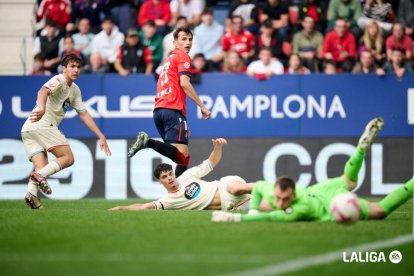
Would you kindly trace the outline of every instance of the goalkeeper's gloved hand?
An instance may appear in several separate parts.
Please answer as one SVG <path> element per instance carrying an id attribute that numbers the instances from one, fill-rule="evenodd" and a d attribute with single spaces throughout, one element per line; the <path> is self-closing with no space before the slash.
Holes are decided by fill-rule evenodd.
<path id="1" fill-rule="evenodd" d="M 241 214 L 237 213 L 231 213 L 223 211 L 214 211 L 212 214 L 212 218 L 210 219 L 214 222 L 240 222 L 241 220 Z"/>

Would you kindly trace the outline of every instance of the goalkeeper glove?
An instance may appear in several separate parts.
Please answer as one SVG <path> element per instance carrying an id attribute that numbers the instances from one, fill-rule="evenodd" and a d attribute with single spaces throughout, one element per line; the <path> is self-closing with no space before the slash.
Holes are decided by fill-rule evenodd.
<path id="1" fill-rule="evenodd" d="M 231 213 L 223 211 L 214 211 L 212 214 L 212 218 L 210 219 L 214 222 L 240 222 L 241 220 L 241 214 L 237 213 Z"/>

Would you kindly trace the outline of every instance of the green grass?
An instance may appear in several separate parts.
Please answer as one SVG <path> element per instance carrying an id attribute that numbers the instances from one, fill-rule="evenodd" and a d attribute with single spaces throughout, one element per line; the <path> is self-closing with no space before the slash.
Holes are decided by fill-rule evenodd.
<path id="1" fill-rule="evenodd" d="M 119 204 L 128 204 L 136 201 L 83 200 L 75 201 L 62 201 L 42 200 L 46 208 L 39 210 L 31 210 L 21 201 L 0 201 L 0 275 L 179 275 L 215 275 L 252 269 L 336 250 L 365 243 L 387 239 L 412 233 L 412 201 L 408 202 L 386 219 L 381 221 L 363 221 L 350 226 L 346 226 L 330 223 L 301 222 L 295 223 L 267 223 L 215 224 L 210 222 L 211 211 L 174 211 L 110 212 L 105 210 Z M 386 254 L 395 249 L 400 250 L 404 259 L 400 264 L 384 263 L 344 263 L 340 261 L 326 265 L 308 268 L 291 274 L 294 275 L 396 275 L 408 275 L 412 273 L 414 254 L 414 243 L 381 249 Z"/>

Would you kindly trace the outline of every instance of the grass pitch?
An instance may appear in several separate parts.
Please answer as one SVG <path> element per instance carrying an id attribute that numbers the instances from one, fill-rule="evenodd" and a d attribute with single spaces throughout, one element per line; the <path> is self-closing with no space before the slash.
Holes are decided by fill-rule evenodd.
<path id="1" fill-rule="evenodd" d="M 385 220 L 379 221 L 363 221 L 350 226 L 345 226 L 332 223 L 299 222 L 295 223 L 267 223 L 215 224 L 210 221 L 211 211 L 177 211 L 113 212 L 105 211 L 110 207 L 132 203 L 137 201 L 82 200 L 76 201 L 55 201 L 42 199 L 46 208 L 39 210 L 31 210 L 21 201 L 0 201 L 0 275 L 183 275 L 216 275 L 239 272 L 335 251 L 358 245 L 392 238 L 412 233 L 413 228 L 412 200 L 405 204 Z M 306 268 L 288 275 L 406 275 L 412 274 L 414 254 L 414 243 L 375 250 L 377 252 L 383 251 L 387 259 L 387 263 L 344 263 L 342 259 L 334 263 Z M 388 254 L 393 250 L 399 250 L 403 256 L 402 262 L 394 265 L 388 261 Z"/>

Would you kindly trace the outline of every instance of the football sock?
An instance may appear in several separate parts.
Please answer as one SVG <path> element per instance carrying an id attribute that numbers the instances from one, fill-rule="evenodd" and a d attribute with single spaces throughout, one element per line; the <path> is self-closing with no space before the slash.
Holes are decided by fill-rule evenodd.
<path id="1" fill-rule="evenodd" d="M 157 140 L 151 139 L 149 139 L 146 146 L 147 148 L 151 148 L 153 149 L 164 156 L 168 157 L 176 163 L 181 164 L 185 163 L 185 161 L 186 157 L 175 147 L 171 145 Z"/>
<path id="2" fill-rule="evenodd" d="M 358 174 L 361 168 L 362 164 L 364 160 L 365 154 L 364 152 L 358 149 L 354 151 L 354 152 L 349 159 L 346 164 L 344 170 L 344 175 L 349 179 L 353 181 L 357 181 L 358 179 Z"/>
<path id="3" fill-rule="evenodd" d="M 379 202 L 379 204 L 383 209 L 387 216 L 388 215 L 412 197 L 413 193 L 413 189 L 414 179 L 411 179 L 411 180 L 407 182 L 402 186 L 396 189 L 389 194 L 383 199 Z"/>
<path id="4" fill-rule="evenodd" d="M 39 173 L 41 176 L 46 177 L 47 177 L 61 170 L 61 168 L 57 161 L 50 161 L 46 166 L 42 168 L 38 171 L 36 172 Z"/>
<path id="5" fill-rule="evenodd" d="M 37 196 L 39 188 L 33 181 L 29 180 L 28 185 L 28 191 L 33 195 Z"/>

